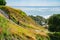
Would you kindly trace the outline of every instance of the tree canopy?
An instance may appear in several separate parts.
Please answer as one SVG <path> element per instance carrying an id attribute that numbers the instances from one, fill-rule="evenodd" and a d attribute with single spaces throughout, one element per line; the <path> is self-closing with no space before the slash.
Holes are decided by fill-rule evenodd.
<path id="1" fill-rule="evenodd" d="M 6 0 L 0 0 L 0 5 L 6 5 Z"/>
<path id="2" fill-rule="evenodd" d="M 55 14 L 51 16 L 48 20 L 49 30 L 53 32 L 60 32 L 60 14 Z"/>

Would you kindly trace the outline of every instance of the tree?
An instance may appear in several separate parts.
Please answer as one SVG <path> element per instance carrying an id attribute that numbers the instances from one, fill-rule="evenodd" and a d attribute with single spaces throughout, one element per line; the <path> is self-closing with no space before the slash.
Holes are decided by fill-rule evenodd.
<path id="1" fill-rule="evenodd" d="M 31 15 L 28 17 L 30 17 L 38 24 L 42 26 L 45 24 L 45 18 L 41 17 L 43 16 L 37 16 L 39 15 L 35 16 Z"/>
<path id="2" fill-rule="evenodd" d="M 0 5 L 6 5 L 6 1 L 4 0 L 0 0 Z"/>
<path id="3" fill-rule="evenodd" d="M 52 15 L 48 20 L 48 22 L 49 28 L 48 29 L 53 32 L 60 32 L 60 14 L 56 14 Z"/>

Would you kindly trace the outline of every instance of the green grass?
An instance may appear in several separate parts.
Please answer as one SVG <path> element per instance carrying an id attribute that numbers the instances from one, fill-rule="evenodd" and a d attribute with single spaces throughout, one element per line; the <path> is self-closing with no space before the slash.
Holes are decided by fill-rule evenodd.
<path id="1" fill-rule="evenodd" d="M 21 11 L 21 10 L 14 9 L 9 7 L 10 7 L 4 6 L 3 7 L 1 6 L 0 9 L 2 9 L 5 13 L 8 14 L 7 16 L 11 17 L 9 19 L 7 18 L 3 15 L 1 16 L 1 14 L 0 14 L 0 26 L 2 28 L 1 35 L 0 35 L 0 38 L 2 40 L 6 39 L 6 40 L 12 40 L 12 39 L 20 40 L 21 39 L 21 40 L 29 40 L 30 39 L 30 40 L 49 40 L 48 36 L 45 35 L 45 36 L 42 36 L 43 34 L 42 35 L 40 33 L 42 33 L 42 32 L 36 32 L 35 30 L 38 30 L 41 31 L 42 29 L 43 33 L 44 33 L 44 31 L 46 31 L 43 27 L 38 27 L 37 24 L 35 24 L 35 22 L 30 17 L 28 17 L 25 12 Z M 11 21 L 13 21 L 11 22 Z M 45 33 L 45 34 L 47 34 Z M 12 37 L 14 37 L 12 38 Z M 44 30 L 44 31 L 43 31 Z"/>
<path id="2" fill-rule="evenodd" d="M 20 39 L 19 36 L 16 35 L 12 36 L 14 35 L 10 33 L 8 26 L 7 22 L 8 24 L 9 21 L 4 18 L 0 16 L 0 31 L 1 29 L 0 34 L 0 40 L 9 40 L 16 39 Z M 12 39 L 12 37 L 13 37 L 13 38 Z"/>

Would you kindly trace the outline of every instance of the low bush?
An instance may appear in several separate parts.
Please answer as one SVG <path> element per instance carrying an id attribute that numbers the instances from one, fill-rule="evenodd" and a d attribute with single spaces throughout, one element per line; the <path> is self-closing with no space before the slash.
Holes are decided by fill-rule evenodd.
<path id="1" fill-rule="evenodd" d="M 51 40 L 60 40 L 60 32 L 57 32 L 53 33 L 49 33 L 50 39 Z"/>

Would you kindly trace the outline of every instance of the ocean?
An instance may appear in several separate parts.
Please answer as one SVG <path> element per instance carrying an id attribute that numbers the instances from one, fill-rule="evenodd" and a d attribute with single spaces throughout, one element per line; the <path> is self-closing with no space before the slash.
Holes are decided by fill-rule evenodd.
<path id="1" fill-rule="evenodd" d="M 55 14 L 60 14 L 60 6 L 13 6 L 11 7 L 19 9 L 23 11 L 28 15 L 32 15 L 36 16 L 37 15 L 42 16 L 46 18 L 47 18 L 52 15 Z"/>

